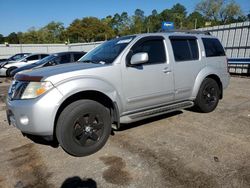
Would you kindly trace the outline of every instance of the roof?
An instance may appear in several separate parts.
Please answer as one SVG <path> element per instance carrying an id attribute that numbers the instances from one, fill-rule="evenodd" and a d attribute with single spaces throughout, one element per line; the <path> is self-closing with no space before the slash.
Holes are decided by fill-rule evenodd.
<path id="1" fill-rule="evenodd" d="M 83 54 L 87 52 L 82 51 L 64 51 L 66 52 L 62 52 L 52 53 L 53 54 L 59 54 L 57 55 L 68 54 L 76 53 Z"/>
<path id="2" fill-rule="evenodd" d="M 154 33 L 148 33 L 136 34 L 133 36 L 157 36 L 161 35 L 174 36 L 172 35 L 177 36 L 196 36 L 211 37 L 215 37 L 209 34 L 211 33 L 205 31 L 191 30 L 171 30 L 169 31 L 161 31 Z"/>

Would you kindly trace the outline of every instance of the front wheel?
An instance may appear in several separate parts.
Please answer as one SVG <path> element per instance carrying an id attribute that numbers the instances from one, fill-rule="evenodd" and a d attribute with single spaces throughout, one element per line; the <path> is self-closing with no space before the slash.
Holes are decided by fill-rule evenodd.
<path id="1" fill-rule="evenodd" d="M 212 111 L 217 107 L 219 100 L 219 94 L 220 92 L 219 87 L 217 83 L 214 79 L 208 78 L 206 78 L 202 83 L 196 98 L 195 101 L 195 107 L 201 112 L 207 113 Z"/>
<path id="2" fill-rule="evenodd" d="M 65 108 L 60 115 L 57 123 L 56 130 L 56 135 L 59 143 L 64 150 L 68 153 L 74 156 L 85 156 L 90 155 L 96 152 L 102 148 L 105 144 L 111 132 L 111 120 L 109 111 L 106 107 L 99 103 L 95 101 L 89 100 L 79 100 L 72 103 Z"/>

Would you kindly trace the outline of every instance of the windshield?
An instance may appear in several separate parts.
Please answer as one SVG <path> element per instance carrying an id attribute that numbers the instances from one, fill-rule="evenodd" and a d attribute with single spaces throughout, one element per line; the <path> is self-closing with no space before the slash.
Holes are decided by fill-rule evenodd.
<path id="1" fill-rule="evenodd" d="M 125 36 L 127 37 L 122 37 L 110 40 L 110 41 L 105 42 L 97 47 L 93 50 L 88 53 L 80 59 L 78 61 L 82 62 L 99 63 L 104 64 L 108 64 L 112 63 L 125 48 L 135 37 L 136 36 Z"/>
<path id="2" fill-rule="evenodd" d="M 40 60 L 33 64 L 38 65 L 42 65 L 55 59 L 57 56 L 53 55 L 50 55 Z"/>
<path id="3" fill-rule="evenodd" d="M 22 58 L 27 56 L 29 54 L 17 54 L 9 58 L 9 61 L 16 61 Z"/>

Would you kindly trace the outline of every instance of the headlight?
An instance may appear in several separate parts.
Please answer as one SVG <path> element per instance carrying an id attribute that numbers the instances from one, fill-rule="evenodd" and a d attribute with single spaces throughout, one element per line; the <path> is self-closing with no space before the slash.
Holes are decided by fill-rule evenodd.
<path id="1" fill-rule="evenodd" d="M 49 82 L 29 82 L 27 86 L 21 96 L 21 99 L 30 99 L 35 98 L 43 94 L 53 87 L 53 85 Z"/>

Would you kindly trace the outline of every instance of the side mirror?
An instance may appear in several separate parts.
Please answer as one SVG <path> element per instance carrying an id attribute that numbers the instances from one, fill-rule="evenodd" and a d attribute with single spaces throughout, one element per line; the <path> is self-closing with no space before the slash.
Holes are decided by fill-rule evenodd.
<path id="1" fill-rule="evenodd" d="M 23 62 L 28 62 L 28 60 L 26 59 L 24 59 Z"/>
<path id="2" fill-rule="evenodd" d="M 148 53 L 144 52 L 140 52 L 142 53 L 137 53 L 132 56 L 130 63 L 131 65 L 135 65 L 144 64 L 144 63 L 148 62 L 149 58 L 148 57 Z"/>

